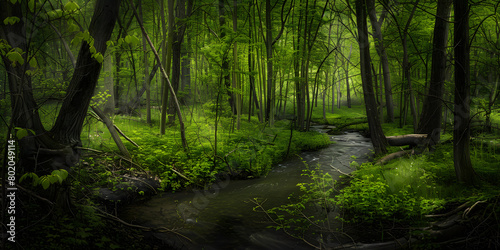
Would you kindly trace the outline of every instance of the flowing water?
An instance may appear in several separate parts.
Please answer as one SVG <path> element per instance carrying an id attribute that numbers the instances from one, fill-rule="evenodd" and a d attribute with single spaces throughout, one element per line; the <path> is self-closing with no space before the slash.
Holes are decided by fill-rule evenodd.
<path id="1" fill-rule="evenodd" d="M 304 162 L 310 166 L 315 166 L 319 165 L 321 170 L 328 173 L 336 180 L 340 175 L 339 171 L 346 173 L 353 171 L 348 164 L 354 160 L 359 163 L 367 161 L 371 154 L 371 144 L 369 139 L 365 138 L 358 133 L 354 132 L 329 137 L 335 142 L 326 148 L 316 151 L 302 152 L 299 157 L 294 157 L 274 167 L 272 171 L 265 177 L 255 179 L 241 180 L 222 179 L 206 190 L 185 191 L 158 196 L 142 203 L 129 206 L 121 213 L 120 217 L 129 222 L 137 224 L 155 227 L 178 228 L 178 232 L 190 238 L 192 242 L 186 240 L 172 234 L 155 233 L 155 237 L 159 238 L 171 245 L 184 249 L 312 249 L 304 241 L 290 237 L 280 230 L 267 228 L 271 223 L 264 213 L 252 210 L 257 205 L 252 202 L 255 197 L 264 202 L 263 206 L 267 209 L 287 203 L 289 194 L 300 192 L 297 183 L 310 182 L 309 178 L 301 175 L 305 166 Z M 316 131 L 324 132 L 321 126 L 315 126 Z"/>

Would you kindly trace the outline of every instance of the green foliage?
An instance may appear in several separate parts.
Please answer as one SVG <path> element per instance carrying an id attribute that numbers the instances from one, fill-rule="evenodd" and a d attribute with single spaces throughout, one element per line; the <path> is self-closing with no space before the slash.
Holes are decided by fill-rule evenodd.
<path id="1" fill-rule="evenodd" d="M 24 53 L 21 49 L 17 48 L 16 48 L 14 49 L 13 49 L 6 54 L 6 56 L 12 63 L 12 65 L 23 65 L 24 63 L 24 59 L 22 55 Z"/>
<path id="2" fill-rule="evenodd" d="M 231 107 L 226 103 L 228 102 L 222 102 L 222 101 L 217 105 L 216 101 L 215 100 L 211 100 L 203 104 L 203 109 L 205 113 L 208 118 L 215 118 L 216 113 L 221 117 L 226 117 L 226 118 L 234 116 L 231 110 Z M 217 107 L 219 108 L 218 113 L 215 112 L 217 112 Z"/>
<path id="3" fill-rule="evenodd" d="M 28 172 L 30 173 L 26 173 L 20 178 L 20 182 L 27 178 L 31 178 L 33 186 L 41 185 L 44 189 L 48 189 L 50 185 L 57 183 L 62 184 L 62 182 L 68 177 L 68 173 L 65 169 L 62 169 L 58 170 L 53 170 L 50 175 L 44 175 L 39 177 L 34 173 Z"/>
<path id="4" fill-rule="evenodd" d="M 3 23 L 6 25 L 12 25 L 20 21 L 20 18 L 15 16 L 10 16 L 12 17 L 8 17 L 3 20 Z"/>
<path id="5" fill-rule="evenodd" d="M 98 53 L 96 49 L 94 46 L 94 38 L 90 35 L 89 31 L 84 31 L 82 32 L 78 32 L 75 36 L 71 41 L 71 45 L 75 46 L 79 44 L 83 41 L 84 41 L 88 44 L 90 53 L 91 53 L 91 57 L 95 59 L 100 63 L 102 63 L 104 58 L 102 54 L 99 51 Z"/>
<path id="6" fill-rule="evenodd" d="M 111 95 L 109 92 L 109 90 L 105 90 L 104 92 L 100 91 L 92 97 L 91 101 L 90 106 L 100 106 L 104 105 L 111 96 Z"/>
<path id="7" fill-rule="evenodd" d="M 33 135 L 35 135 L 35 133 L 32 129 L 28 129 L 16 127 L 14 128 L 16 131 L 16 138 L 19 140 L 29 135 L 30 132 Z"/>
<path id="8" fill-rule="evenodd" d="M 288 198 L 290 202 L 281 206 L 272 208 L 265 211 L 275 224 L 269 227 L 278 230 L 283 229 L 298 238 L 302 237 L 309 229 L 312 225 L 319 226 L 328 219 L 328 212 L 334 209 L 335 199 L 334 201 L 335 184 L 333 179 L 328 173 L 324 174 L 319 168 L 311 169 L 305 163 L 306 168 L 302 175 L 310 178 L 311 182 L 297 184 L 300 190 L 300 194 L 297 198 L 293 193 Z M 260 205 L 253 210 L 263 209 L 258 200 L 255 200 L 255 203 Z M 321 212 L 310 212 L 315 211 L 318 206 Z"/>

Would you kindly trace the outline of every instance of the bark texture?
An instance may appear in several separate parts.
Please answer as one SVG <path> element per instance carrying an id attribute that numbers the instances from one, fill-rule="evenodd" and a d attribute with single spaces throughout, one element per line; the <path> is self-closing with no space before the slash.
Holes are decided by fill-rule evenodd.
<path id="1" fill-rule="evenodd" d="M 422 114 L 418 128 L 417 133 L 422 133 L 431 134 L 433 141 L 438 142 L 440 139 L 440 132 L 442 113 L 443 89 L 446 76 L 446 64 L 447 58 L 446 51 L 447 47 L 449 26 L 448 22 L 451 9 L 452 0 L 439 0 L 438 3 L 434 30 L 433 41 L 432 63 L 430 83 L 427 95 L 425 99 Z"/>
<path id="2" fill-rule="evenodd" d="M 470 59 L 469 54 L 470 50 L 469 39 L 469 6 L 467 1 L 454 0 L 454 13 L 455 17 L 454 36 L 455 72 L 455 86 L 454 109 L 453 154 L 454 152 L 454 164 L 457 180 L 462 183 L 469 184 L 473 184 L 475 179 L 475 173 L 471 163 L 469 145 L 470 147 Z"/>
<path id="3" fill-rule="evenodd" d="M 366 111 L 372 143 L 376 154 L 386 153 L 387 141 L 382 130 L 377 110 L 377 106 L 373 86 L 370 61 L 371 61 L 369 47 L 368 34 L 366 17 L 366 4 L 365 0 L 356 0 L 356 17 L 358 29 L 358 41 L 360 49 L 360 54 L 362 82 Z"/>

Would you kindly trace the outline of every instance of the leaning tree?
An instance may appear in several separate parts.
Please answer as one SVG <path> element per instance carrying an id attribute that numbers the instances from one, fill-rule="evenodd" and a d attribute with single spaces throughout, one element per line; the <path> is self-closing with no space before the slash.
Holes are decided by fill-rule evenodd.
<path id="1" fill-rule="evenodd" d="M 11 100 L 12 116 L 11 128 L 15 126 L 30 131 L 29 135 L 19 140 L 20 155 L 18 172 L 33 172 L 39 176 L 50 174 L 53 170 L 62 169 L 70 170 L 77 162 L 80 156 L 81 141 L 80 136 L 90 102 L 97 84 L 104 54 L 118 15 L 120 0 L 97 0 L 91 21 L 88 28 L 88 32 L 84 32 L 83 39 L 71 80 L 58 115 L 53 127 L 49 131 L 43 125 L 38 111 L 39 107 L 34 97 L 32 79 L 29 72 L 36 63 L 30 63 L 36 56 L 37 51 L 31 43 L 32 34 L 26 34 L 34 30 L 26 28 L 38 18 L 43 18 L 34 6 L 25 1 L 0 1 L 0 20 L 12 20 L 0 23 L 0 54 L 8 76 L 8 82 Z M 69 186 L 67 180 L 61 185 L 52 185 L 44 194 L 47 198 L 56 204 L 56 208 L 60 211 L 68 211 L 69 205 Z M 36 6 L 41 10 L 44 6 Z"/>

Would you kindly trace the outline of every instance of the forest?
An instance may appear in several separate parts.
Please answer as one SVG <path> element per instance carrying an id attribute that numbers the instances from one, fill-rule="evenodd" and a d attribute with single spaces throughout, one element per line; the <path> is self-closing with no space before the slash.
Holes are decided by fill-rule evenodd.
<path id="1" fill-rule="evenodd" d="M 0 5 L 0 106 L 2 249 L 278 249 L 500 249 L 500 2 L 492 0 L 179 0 L 1 0 Z"/>

